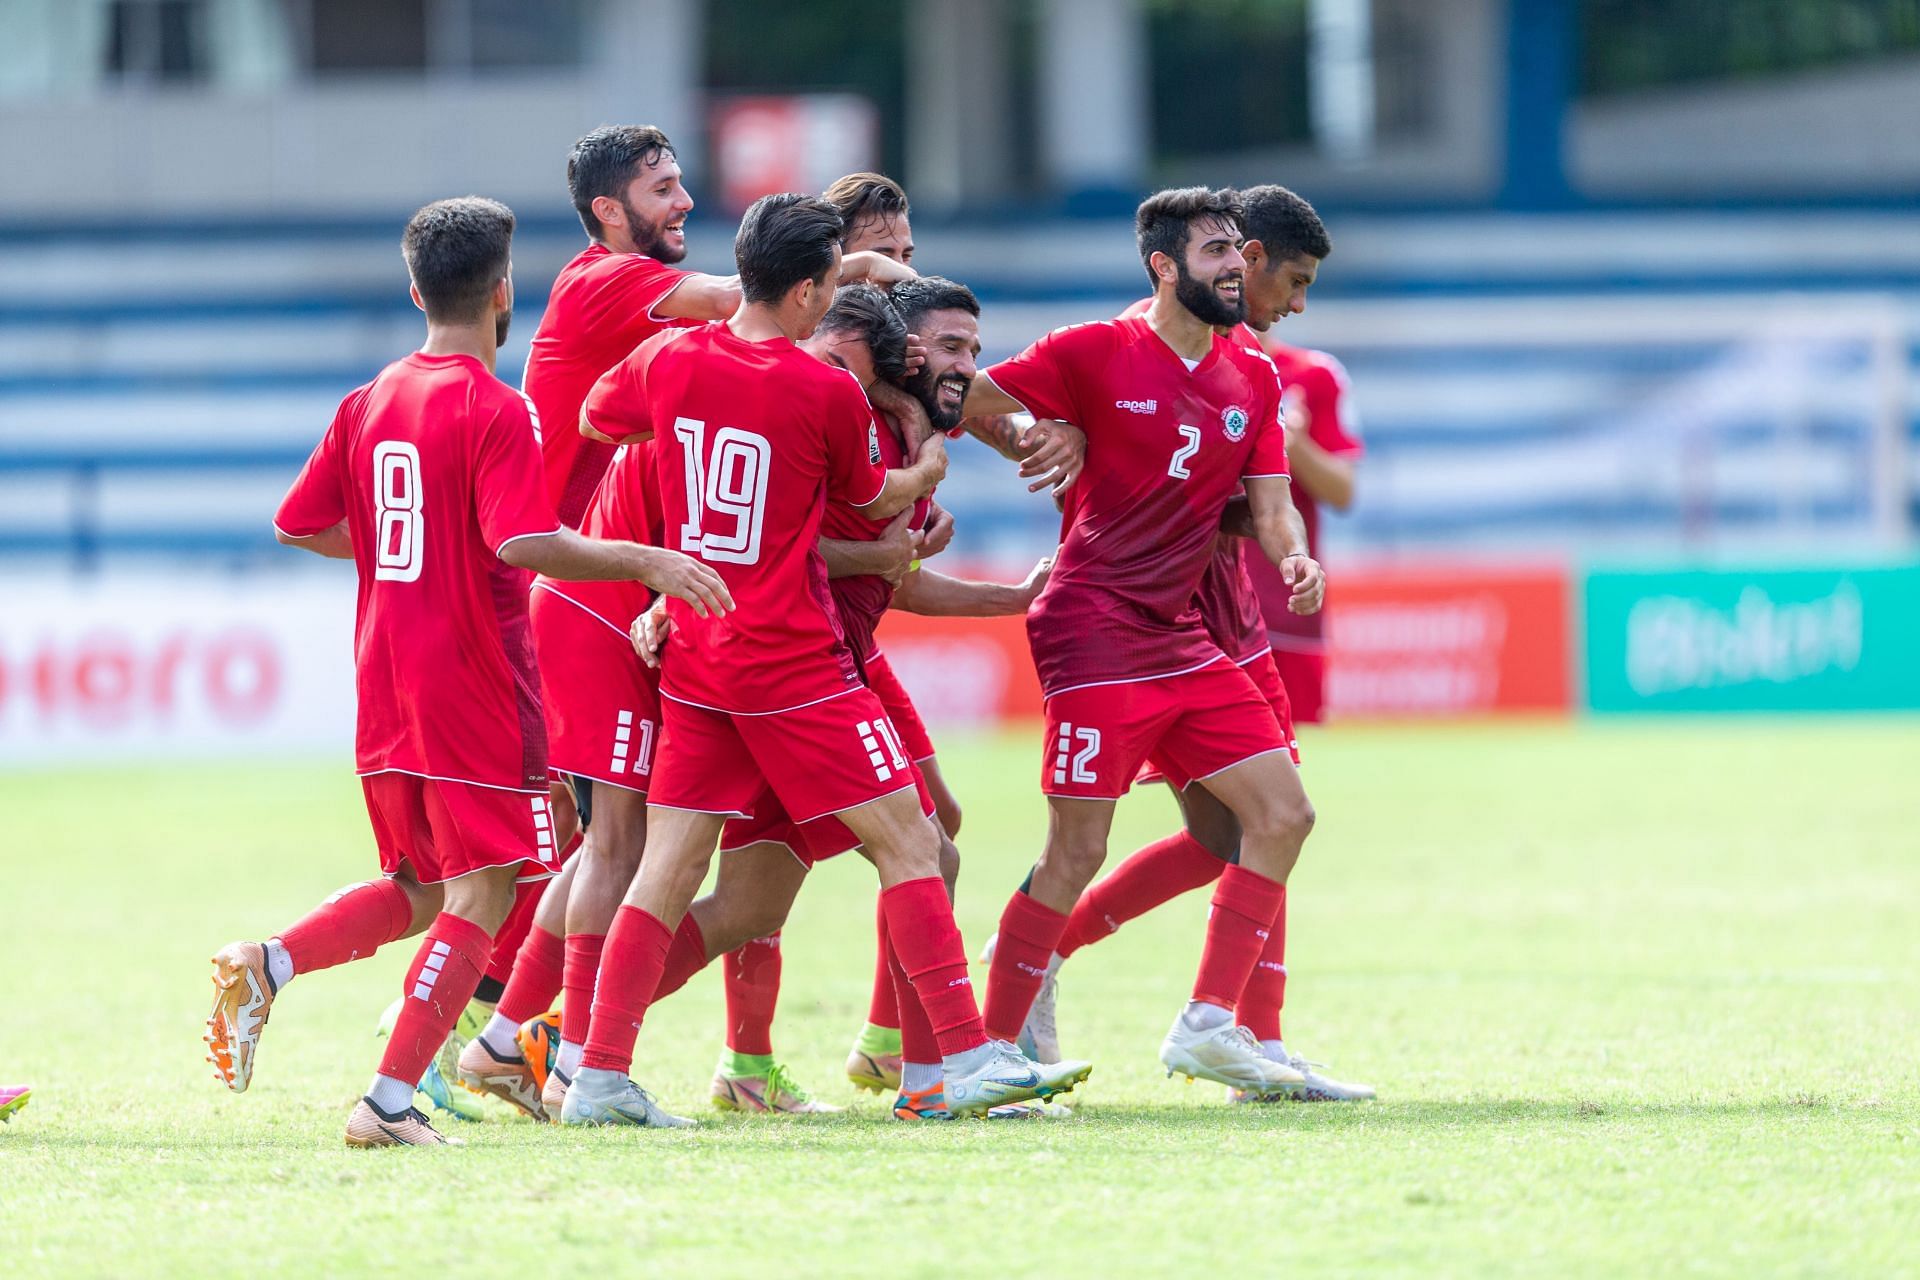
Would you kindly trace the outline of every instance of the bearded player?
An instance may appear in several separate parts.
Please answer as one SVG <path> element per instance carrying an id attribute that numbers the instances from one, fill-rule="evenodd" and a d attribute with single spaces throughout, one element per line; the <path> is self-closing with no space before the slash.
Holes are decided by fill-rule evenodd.
<path id="1" fill-rule="evenodd" d="M 1324 587 L 1290 502 L 1278 382 L 1270 360 L 1219 335 L 1245 316 L 1242 208 L 1235 193 L 1191 188 L 1157 193 L 1136 212 L 1137 243 L 1155 294 L 1145 316 L 1061 329 L 982 375 L 967 400 L 968 412 L 1027 413 L 1078 423 L 1088 437 L 1086 468 L 1065 502 L 1066 534 L 1047 588 L 1028 615 L 1029 636 L 1047 703 L 1042 783 L 1050 808 L 1050 832 L 1041 858 L 1002 916 L 984 1016 L 990 1035 L 1019 1034 L 1075 903 L 1103 862 L 1115 803 L 1149 757 L 1174 765 L 1233 812 L 1243 832 L 1240 861 L 1219 877 L 1191 1001 L 1174 1020 L 1159 1053 L 1167 1070 L 1266 1092 L 1300 1080 L 1299 1071 L 1268 1059 L 1232 1012 L 1279 910 L 1281 894 L 1313 818 L 1270 701 L 1209 635 L 1193 605 L 1230 500 L 1243 485 L 1258 546 L 1292 586 L 1291 609 L 1317 610 Z"/>
<path id="2" fill-rule="evenodd" d="M 636 1036 L 728 815 L 747 815 L 773 804 L 802 824 L 831 816 L 843 823 L 877 865 L 896 949 L 940 1043 L 949 1108 L 958 1115 L 1070 1088 L 1090 1070 L 1084 1063 L 1038 1066 L 983 1033 L 938 861 L 938 839 L 884 711 L 858 678 L 824 596 L 825 571 L 817 547 L 823 501 L 841 499 L 888 519 L 927 495 L 945 472 L 944 448 L 933 436 L 910 467 L 885 469 L 878 460 L 877 424 L 856 380 L 796 350 L 831 305 L 844 223 L 831 204 L 788 194 L 758 200 L 742 221 L 735 247 L 745 301 L 730 322 L 648 341 L 608 378 L 625 381 L 623 436 L 644 439 L 658 432 L 659 491 L 668 538 L 718 570 L 744 608 L 732 624 L 717 629 L 685 610 L 670 609 L 674 636 L 661 670 L 666 747 L 651 783 L 647 852 L 605 945 L 585 1054 L 562 1107 L 562 1123 L 681 1126 L 628 1078 Z"/>
<path id="3" fill-rule="evenodd" d="M 1189 890 L 1213 883 L 1238 856 L 1240 831 L 1229 809 L 1175 766 L 1156 763 L 1140 780 L 1169 782 L 1182 809 L 1184 830 L 1139 850 L 1079 898 L 1022 1032 L 1038 1053 L 1056 1049 L 1056 976 L 1068 955 L 1115 932 L 1123 923 Z M 1267 695 L 1298 764 L 1292 729 L 1299 711 L 1268 633 L 1317 632 L 1318 613 L 1298 616 L 1284 606 L 1291 592 L 1265 557 L 1246 557 L 1243 537 L 1222 535 L 1195 600 L 1210 635 Z M 1281 186 L 1262 186 L 1241 192 L 1248 238 L 1244 246 L 1246 325 L 1223 331 L 1230 340 L 1252 350 L 1262 349 L 1259 337 L 1282 317 L 1304 311 L 1306 294 L 1331 246 L 1323 224 L 1306 201 Z M 1259 959 L 1236 1005 L 1237 1020 L 1253 1032 L 1267 1055 L 1298 1070 L 1304 1079 L 1275 1093 L 1230 1089 L 1232 1101 L 1357 1101 L 1373 1097 L 1371 1087 L 1335 1080 L 1286 1047 L 1280 1035 L 1280 1011 L 1285 989 L 1286 896 Z M 1303 470 L 1322 482 L 1330 469 L 1344 468 L 1350 494 L 1351 464 L 1308 455 L 1294 482 L 1304 489 Z M 1303 493 L 1297 504 L 1310 548 L 1313 526 L 1305 520 L 1312 499 Z M 1299 394 L 1282 370 L 1284 404 Z M 1289 421 L 1289 466 L 1294 466 L 1295 430 Z M 1124 315 L 1144 314 L 1148 303 L 1139 303 Z M 1318 683 L 1314 682 L 1312 707 L 1317 719 Z"/>
<path id="4" fill-rule="evenodd" d="M 724 582 L 706 566 L 656 547 L 590 541 L 560 526 L 538 479 L 538 437 L 524 397 L 494 377 L 495 357 L 511 316 L 510 250 L 514 216 L 499 203 L 471 197 L 429 204 L 410 219 L 402 243 L 415 301 L 428 315 L 427 343 L 348 396 L 274 518 L 279 540 L 329 557 L 354 559 L 360 580 L 355 643 L 358 695 L 357 761 L 384 876 L 343 889 L 294 925 L 262 942 L 232 942 L 213 956 L 217 996 L 206 1034 L 217 1075 L 236 1093 L 247 1089 L 270 1008 L 296 976 L 351 961 L 423 929 L 426 936 L 405 978 L 403 1005 L 370 1088 L 349 1116 L 346 1141 L 356 1147 L 440 1144 L 444 1140 L 411 1104 L 417 1082 L 477 986 L 520 880 L 550 876 L 557 868 L 537 670 L 533 662 L 524 597 L 527 569 L 569 579 L 638 579 L 717 611 L 731 606 Z"/>

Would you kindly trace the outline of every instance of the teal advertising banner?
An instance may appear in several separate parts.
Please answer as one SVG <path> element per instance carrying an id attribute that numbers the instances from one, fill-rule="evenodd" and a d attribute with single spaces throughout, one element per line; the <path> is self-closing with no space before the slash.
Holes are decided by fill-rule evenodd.
<path id="1" fill-rule="evenodd" d="M 1733 570 L 1590 573 L 1585 584 L 1588 704 L 1596 711 L 1870 710 L 1920 707 L 1920 565 L 1847 569 Z"/>

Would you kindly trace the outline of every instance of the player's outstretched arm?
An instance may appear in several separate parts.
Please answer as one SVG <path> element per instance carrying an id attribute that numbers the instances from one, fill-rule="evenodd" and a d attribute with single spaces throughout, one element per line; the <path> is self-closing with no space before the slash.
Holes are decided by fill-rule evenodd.
<path id="1" fill-rule="evenodd" d="M 1298 615 L 1314 614 L 1321 607 L 1326 582 L 1321 567 L 1309 554 L 1303 520 L 1292 500 L 1289 481 L 1283 476 L 1248 477 L 1245 482 L 1254 535 L 1263 553 L 1280 571 L 1283 579 L 1293 589 L 1288 603 L 1289 611 Z"/>
<path id="2" fill-rule="evenodd" d="M 1052 565 L 1051 557 L 1039 561 L 1023 582 L 1016 584 L 993 583 L 959 579 L 924 569 L 908 574 L 896 593 L 891 607 L 908 612 L 928 616 L 958 617 L 1022 616 L 1046 584 Z"/>
<path id="3" fill-rule="evenodd" d="M 328 558 L 353 559 L 353 548 L 347 523 L 343 521 L 311 535 L 303 536 L 288 534 L 275 526 L 276 539 L 282 544 L 306 550 Z"/>
<path id="4" fill-rule="evenodd" d="M 564 527 L 553 533 L 512 539 L 500 548 L 499 555 L 507 563 L 561 580 L 636 580 L 663 594 L 684 600 L 702 617 L 731 611 L 734 605 L 726 584 L 712 568 L 678 552 L 631 542 L 590 539 Z"/>
<path id="5" fill-rule="evenodd" d="M 863 576 L 880 576 L 897 586 L 920 554 L 920 535 L 908 527 L 911 521 L 911 508 L 897 513 L 881 537 L 868 541 L 821 538 L 820 547 L 830 579 Z"/>
<path id="6" fill-rule="evenodd" d="M 652 310 L 659 316 L 698 321 L 725 320 L 736 312 L 741 304 L 742 296 L 738 275 L 718 276 L 702 273 L 689 273 Z"/>
<path id="7" fill-rule="evenodd" d="M 896 283 L 917 278 L 918 274 L 911 266 L 875 251 L 867 250 L 843 255 L 838 284 L 846 284 L 864 281 L 885 289 Z"/>
<path id="8" fill-rule="evenodd" d="M 923 497 L 929 496 L 945 476 L 948 460 L 943 436 L 936 434 L 921 445 L 912 464 L 908 467 L 891 469 L 886 472 L 882 490 L 876 498 L 860 509 L 866 515 L 875 519 L 888 519 L 909 508 Z"/>

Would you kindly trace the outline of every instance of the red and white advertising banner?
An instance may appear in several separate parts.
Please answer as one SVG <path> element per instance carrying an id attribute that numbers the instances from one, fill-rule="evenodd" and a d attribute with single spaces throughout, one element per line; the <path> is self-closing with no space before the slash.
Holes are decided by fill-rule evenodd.
<path id="1" fill-rule="evenodd" d="M 1331 574 L 1328 601 L 1328 709 L 1331 716 L 1442 716 L 1510 712 L 1569 712 L 1573 694 L 1569 574 L 1563 567 L 1497 568 L 1448 563 L 1425 566 L 1343 570 Z"/>
<path id="2" fill-rule="evenodd" d="M 729 97 L 716 102 L 709 115 L 722 207 L 737 214 L 762 195 L 786 191 L 819 192 L 843 174 L 876 168 L 878 137 L 877 113 L 870 100 L 850 93 Z"/>
<path id="3" fill-rule="evenodd" d="M 281 580 L 147 576 L 78 581 L 62 577 L 0 577 L 0 767 L 23 768 L 52 763 L 336 753 L 350 769 L 355 708 L 352 662 L 354 584 L 350 573 Z"/>

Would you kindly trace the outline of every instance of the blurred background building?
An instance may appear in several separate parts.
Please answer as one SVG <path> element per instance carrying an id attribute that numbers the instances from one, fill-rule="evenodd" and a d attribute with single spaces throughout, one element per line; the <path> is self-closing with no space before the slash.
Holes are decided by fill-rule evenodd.
<path id="1" fill-rule="evenodd" d="M 1350 371 L 1369 446 L 1354 512 L 1328 522 L 1322 554 L 1336 567 L 1336 705 L 1352 713 L 1651 706 L 1920 705 L 1920 676 L 1892 671 L 1920 640 L 1914 549 L 1920 475 L 1920 0 L 279 0 L 0 0 L 0 578 L 0 760 L 138 725 L 130 743 L 190 741 L 222 702 L 265 706 L 252 723 L 338 731 L 323 709 L 339 673 L 305 675 L 312 626 L 337 640 L 339 571 L 275 547 L 266 519 L 341 395 L 419 339 L 395 245 L 404 216 L 427 199 L 477 190 L 520 213 L 515 332 L 500 371 L 515 380 L 553 272 L 583 243 L 563 185 L 569 143 L 597 122 L 653 121 L 674 137 L 697 199 L 690 266 L 728 270 L 732 211 L 754 196 L 877 165 L 908 183 L 922 267 L 970 282 L 984 299 L 989 358 L 1061 323 L 1111 315 L 1143 289 L 1128 216 L 1155 184 L 1283 182 L 1316 202 L 1337 241 L 1305 316 L 1282 322 L 1278 337 L 1334 352 Z M 1056 522 L 986 451 L 963 449 L 946 493 L 961 522 L 955 557 L 1011 573 L 1050 545 Z M 1017 629 L 986 643 L 901 633 L 965 677 L 927 695 L 953 719 L 1024 711 Z M 177 611 L 180 634 L 125 616 L 132 598 Z M 218 614 L 226 642 L 193 630 Z"/>

